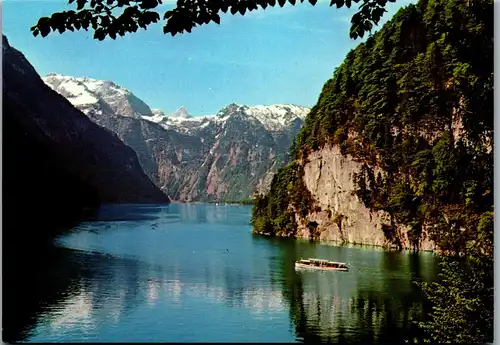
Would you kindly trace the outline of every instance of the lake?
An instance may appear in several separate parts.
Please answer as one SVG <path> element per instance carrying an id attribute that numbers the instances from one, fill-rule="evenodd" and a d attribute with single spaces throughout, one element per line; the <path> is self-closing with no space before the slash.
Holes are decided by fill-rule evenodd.
<path id="1" fill-rule="evenodd" d="M 402 342 L 416 332 L 413 321 L 425 316 L 422 294 L 411 280 L 419 279 L 434 280 L 437 270 L 436 256 L 430 253 L 391 252 L 368 246 L 335 246 L 290 239 L 273 239 L 251 234 L 250 222 L 251 206 L 173 203 L 167 206 L 141 205 L 109 205 L 102 208 L 96 218 L 82 223 L 56 240 L 54 247 L 37 254 L 24 268 L 17 271 L 16 285 L 3 300 L 11 300 L 3 319 L 15 312 L 4 327 L 4 340 L 34 342 L 316 342 L 378 343 Z M 349 272 L 294 271 L 295 259 L 314 257 L 346 262 L 352 267 Z"/>

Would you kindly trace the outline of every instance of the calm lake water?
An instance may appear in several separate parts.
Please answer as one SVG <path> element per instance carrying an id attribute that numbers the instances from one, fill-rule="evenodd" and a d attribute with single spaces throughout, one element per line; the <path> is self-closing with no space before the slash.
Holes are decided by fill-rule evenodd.
<path id="1" fill-rule="evenodd" d="M 214 342 L 383 342 L 403 342 L 414 329 L 412 321 L 424 316 L 421 294 L 411 281 L 420 278 L 428 281 L 434 278 L 437 270 L 436 257 L 431 253 L 388 252 L 372 247 L 324 245 L 301 240 L 273 239 L 252 235 L 249 221 L 252 207 L 196 204 L 172 204 L 168 206 L 112 205 L 102 208 L 96 220 L 83 223 L 56 240 L 56 247 L 31 264 L 36 270 L 29 284 L 36 285 L 36 290 L 18 299 L 18 316 L 10 330 L 10 335 L 20 341 L 37 342 L 181 342 L 197 341 Z M 351 266 L 350 272 L 295 272 L 294 261 L 301 258 L 316 257 L 346 262 Z"/>

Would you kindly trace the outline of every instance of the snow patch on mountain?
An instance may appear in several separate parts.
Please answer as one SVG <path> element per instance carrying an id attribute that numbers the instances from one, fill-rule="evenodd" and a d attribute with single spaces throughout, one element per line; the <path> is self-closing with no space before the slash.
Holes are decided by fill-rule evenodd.
<path id="1" fill-rule="evenodd" d="M 160 109 L 151 109 L 153 115 L 164 116 L 166 116 L 164 112 Z"/>
<path id="2" fill-rule="evenodd" d="M 192 135 L 212 124 L 221 129 L 225 128 L 225 123 L 230 119 L 243 122 L 253 126 L 261 124 L 267 130 L 273 132 L 279 132 L 291 127 L 296 119 L 304 120 L 310 109 L 306 107 L 290 104 L 282 104 L 247 106 L 233 103 L 221 109 L 216 115 L 202 116 L 191 116 L 184 105 L 168 116 L 161 109 L 152 109 L 145 103 L 128 90 L 110 81 L 99 80 L 86 77 L 74 77 L 51 73 L 43 78 L 44 82 L 53 89 L 64 96 L 74 105 L 88 115 L 92 113 L 96 114 L 111 113 L 122 116 L 129 116 L 139 118 L 159 124 L 166 129 L 174 130 L 186 134 Z"/>
<path id="3" fill-rule="evenodd" d="M 159 109 L 152 109 L 151 111 L 153 115 L 149 116 L 140 116 L 145 120 L 147 120 L 156 123 L 161 123 L 165 121 L 166 121 L 167 117 L 163 111 Z"/>
<path id="4" fill-rule="evenodd" d="M 162 110 L 158 109 L 152 109 L 153 116 L 142 116 L 143 119 L 160 124 L 163 128 L 177 131 L 181 133 L 186 134 L 194 135 L 198 131 L 206 127 L 211 123 L 210 121 L 214 116 L 193 116 L 189 114 L 184 106 L 183 106 L 174 113 L 167 116 Z"/>
<path id="5" fill-rule="evenodd" d="M 60 93 L 66 98 L 74 105 L 80 105 L 97 103 L 98 100 L 87 87 L 87 86 L 75 78 L 64 76 L 60 76 L 53 74 L 51 74 L 43 79 L 49 87 Z M 50 81 L 48 84 L 46 80 Z"/>
<path id="6" fill-rule="evenodd" d="M 178 110 L 171 115 L 170 116 L 172 117 L 186 119 L 192 118 L 193 117 L 189 114 L 184 106 L 181 106 Z"/>
<path id="7" fill-rule="evenodd" d="M 236 104 L 231 104 L 220 110 L 216 117 L 216 121 L 219 123 L 225 122 L 230 117 L 237 114 L 243 117 L 253 118 L 262 124 L 268 131 L 280 131 L 290 126 L 294 120 L 299 119 L 304 120 L 310 110 L 309 108 L 301 106 L 290 104 L 259 105 L 255 106 L 248 106 Z"/>
<path id="8" fill-rule="evenodd" d="M 104 102 L 112 111 L 122 116 L 140 117 L 143 116 L 154 116 L 148 105 L 138 98 L 131 92 L 127 89 L 121 87 L 113 82 L 109 81 L 99 80 L 86 77 L 75 77 L 51 73 L 42 79 L 48 86 L 68 99 L 73 105 L 77 107 Z"/>

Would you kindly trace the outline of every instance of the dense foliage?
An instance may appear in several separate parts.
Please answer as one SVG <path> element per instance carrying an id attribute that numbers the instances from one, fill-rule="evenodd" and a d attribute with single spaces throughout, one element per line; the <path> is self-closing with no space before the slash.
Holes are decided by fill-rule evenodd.
<path id="1" fill-rule="evenodd" d="M 419 238 L 426 232 L 442 251 L 454 257 L 443 260 L 440 280 L 430 283 L 419 283 L 433 306 L 431 317 L 420 325 L 426 332 L 425 342 L 449 342 L 472 343 L 491 342 L 493 335 L 493 132 L 493 0 L 422 0 L 401 10 L 378 32 L 349 53 L 341 66 L 336 69 L 333 78 L 327 81 L 317 102 L 291 147 L 292 154 L 298 162 L 306 162 L 309 153 L 330 145 L 338 145 L 342 153 L 361 163 L 362 167 L 354 177 L 357 197 L 370 209 L 387 211 L 395 225 L 401 224 L 409 227 L 408 236 L 418 250 Z M 256 232 L 273 232 L 261 229 L 284 217 L 291 218 L 289 205 L 296 204 L 298 200 L 283 187 L 291 184 L 301 186 L 300 173 L 290 174 L 291 166 L 296 173 L 302 169 L 297 162 L 288 167 L 279 172 L 268 195 L 260 198 L 254 207 L 252 220 Z M 385 235 L 391 240 L 391 230 L 386 228 Z M 294 235 L 295 228 L 291 225 L 289 235 Z M 464 256 L 463 260 L 457 260 L 457 254 Z"/>
<path id="2" fill-rule="evenodd" d="M 50 17 L 42 17 L 31 29 L 35 37 L 39 34 L 44 37 L 52 31 L 64 32 L 91 28 L 94 32 L 94 39 L 103 40 L 107 37 L 114 39 L 119 35 L 123 36 L 128 33 L 134 33 L 140 28 L 146 29 L 150 24 L 159 22 L 161 15 L 156 9 L 162 4 L 162 0 L 69 0 L 68 3 L 76 7 L 76 11 L 72 10 L 53 13 Z M 229 12 L 233 15 L 237 13 L 243 14 L 261 8 L 273 7 L 277 4 L 281 7 L 288 3 L 294 6 L 298 1 L 303 4 L 304 0 L 184 0 L 178 0 L 176 6 L 163 14 L 163 19 L 167 21 L 163 27 L 163 33 L 169 33 L 173 36 L 179 33 L 190 32 L 194 27 L 212 22 L 220 24 L 221 19 L 220 14 Z M 393 2 L 397 0 L 330 0 L 330 6 L 334 5 L 338 8 L 345 6 L 349 8 L 354 4 L 360 3 L 358 12 L 352 16 L 350 34 L 351 38 L 363 37 L 366 31 L 371 31 L 373 26 L 377 24 L 386 11 L 384 7 L 389 2 Z M 313 7 L 319 0 L 307 0 Z"/>
<path id="3" fill-rule="evenodd" d="M 279 169 L 277 174 L 274 175 L 270 188 L 273 192 L 265 196 L 261 195 L 256 195 L 252 212 L 251 224 L 253 225 L 255 233 L 273 236 L 296 236 L 297 226 L 295 218 L 295 212 L 304 218 L 309 214 L 309 210 L 312 205 L 312 198 L 306 187 L 301 177 L 303 174 L 302 166 L 296 162 L 293 162 L 288 165 Z"/>
<path id="4" fill-rule="evenodd" d="M 308 116 L 291 149 L 296 159 L 307 158 L 308 153 L 327 145 L 339 145 L 343 153 L 362 163 L 363 167 L 355 177 L 358 197 L 371 209 L 388 211 L 396 224 L 404 224 L 410 227 L 409 235 L 416 247 L 424 227 L 443 250 L 459 253 L 467 242 L 476 238 L 481 218 L 493 211 L 493 16 L 492 1 L 462 1 L 428 0 L 402 9 L 378 32 L 349 53 L 344 62 L 325 85 L 317 103 Z M 268 197 L 273 198 L 281 192 L 273 189 Z"/>
<path id="5" fill-rule="evenodd" d="M 418 323 L 425 332 L 426 336 L 422 339 L 416 339 L 417 341 L 445 343 L 463 343 L 470 344 L 493 343 L 493 308 L 494 304 L 493 273 L 493 259 L 480 253 L 470 255 L 466 262 L 462 262 L 442 256 L 440 279 L 434 282 L 421 282 L 417 283 L 423 290 L 432 305 L 431 317 L 429 321 Z"/>

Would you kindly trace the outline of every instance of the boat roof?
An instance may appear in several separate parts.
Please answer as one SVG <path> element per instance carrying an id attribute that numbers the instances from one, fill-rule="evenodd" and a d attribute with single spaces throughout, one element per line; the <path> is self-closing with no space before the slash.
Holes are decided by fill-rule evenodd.
<path id="1" fill-rule="evenodd" d="M 310 259 L 300 260 L 303 261 L 309 261 L 316 262 L 329 263 L 345 265 L 347 264 L 343 262 L 341 262 L 332 261 L 328 260 L 315 258 L 308 258 Z"/>

